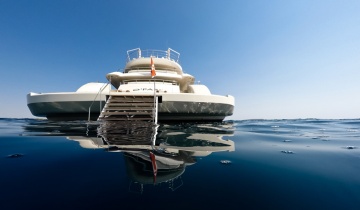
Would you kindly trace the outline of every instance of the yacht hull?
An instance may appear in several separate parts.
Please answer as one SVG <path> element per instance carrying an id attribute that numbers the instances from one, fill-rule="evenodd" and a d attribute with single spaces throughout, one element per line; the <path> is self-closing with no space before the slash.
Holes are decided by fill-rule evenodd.
<path id="1" fill-rule="evenodd" d="M 81 93 L 71 92 L 69 93 L 43 93 L 45 94 L 29 93 L 27 96 L 27 104 L 29 109 L 34 116 L 41 117 L 45 117 L 51 120 L 87 120 L 89 116 L 89 107 L 90 109 L 90 117 L 92 120 L 96 120 L 105 104 L 106 94 L 99 95 L 96 93 Z"/>
<path id="2" fill-rule="evenodd" d="M 29 109 L 34 116 L 42 117 L 46 117 L 50 120 L 87 120 L 89 116 L 89 108 L 93 101 L 62 101 L 60 102 L 41 102 L 28 104 Z M 106 101 L 102 101 L 102 106 L 99 105 L 99 101 L 97 101 L 96 104 L 91 107 L 90 112 L 90 119 L 95 120 L 99 117 L 100 111 L 103 107 Z"/>
<path id="3" fill-rule="evenodd" d="M 234 102 L 233 97 L 227 96 L 207 95 L 207 96 L 179 93 L 181 94 L 169 94 L 157 95 L 161 98 L 158 109 L 158 121 L 222 121 L 226 117 L 232 115 L 234 107 Z M 33 94 L 31 93 L 27 95 L 28 106 L 32 114 L 39 117 L 45 117 L 51 120 L 87 120 L 89 116 L 89 106 L 90 108 L 90 120 L 96 120 L 105 104 L 106 95 L 102 95 L 94 100 L 96 94 L 65 93 L 43 94 Z M 123 94 L 127 96 L 131 94 Z"/>
<path id="4" fill-rule="evenodd" d="M 166 94 L 160 95 L 161 99 L 159 105 L 158 114 L 159 112 L 158 120 L 161 121 L 220 121 L 224 120 L 224 118 L 233 114 L 234 104 L 234 98 L 231 96 L 205 95 L 190 94 L 184 93 L 180 93 L 178 94 Z"/>

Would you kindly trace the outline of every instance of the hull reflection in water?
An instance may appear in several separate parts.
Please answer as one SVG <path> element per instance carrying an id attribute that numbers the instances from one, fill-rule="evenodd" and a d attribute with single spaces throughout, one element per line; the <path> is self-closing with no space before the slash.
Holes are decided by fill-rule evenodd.
<path id="1" fill-rule="evenodd" d="M 171 190 L 175 190 L 182 185 L 181 175 L 184 173 L 187 166 L 195 164 L 197 157 L 203 157 L 209 155 L 213 152 L 224 151 L 234 151 L 234 141 L 221 139 L 222 136 L 233 134 L 231 127 L 226 129 L 216 129 L 208 125 L 192 125 L 188 124 L 181 127 L 178 126 L 166 125 L 159 126 L 148 122 L 115 122 L 103 121 L 98 128 L 98 134 L 108 146 L 110 151 L 114 151 L 123 152 L 127 173 L 131 181 L 128 189 L 132 192 L 138 192 L 142 193 L 144 189 L 144 185 L 166 183 Z M 193 132 L 199 129 L 199 133 Z"/>
<path id="2" fill-rule="evenodd" d="M 156 136 L 157 132 L 158 125 L 150 122 L 142 121 L 120 121 L 116 122 L 112 121 L 101 121 L 101 122 L 97 130 L 97 134 L 110 146 L 113 146 L 117 148 L 128 147 L 129 145 L 131 149 L 134 145 L 155 145 Z"/>
<path id="3" fill-rule="evenodd" d="M 235 150 L 234 141 L 221 139 L 225 136 L 233 136 L 234 131 L 231 122 L 227 122 L 212 124 L 162 124 L 158 125 L 150 122 L 139 122 L 133 121 L 117 122 L 105 121 L 93 123 L 86 123 L 82 121 L 66 122 L 66 125 L 59 122 L 44 121 L 37 124 L 31 124 L 26 127 L 24 135 L 48 135 L 65 136 L 70 140 L 78 141 L 81 147 L 91 149 L 103 149 L 108 152 L 121 152 L 124 157 L 127 175 L 130 178 L 129 191 L 142 193 L 146 185 L 153 185 L 160 186 L 164 184 L 173 191 L 182 185 L 181 175 L 185 172 L 186 167 L 196 163 L 198 157 L 204 157 L 209 155 L 213 152 L 228 151 L 230 152 Z"/>
<path id="4" fill-rule="evenodd" d="M 127 173 L 131 181 L 130 186 L 130 191 L 142 193 L 146 184 L 154 184 L 167 183 L 170 189 L 174 190 L 182 185 L 181 175 L 185 172 L 185 168 L 196 163 L 196 157 L 201 156 L 206 156 L 217 151 L 234 151 L 234 142 L 229 140 L 222 140 L 219 130 L 215 130 L 208 126 L 204 125 L 201 127 L 202 131 L 207 130 L 213 130 L 212 133 L 194 133 L 193 130 L 186 132 L 189 128 L 179 129 L 183 131 L 175 133 L 171 125 L 161 126 L 148 122 L 138 122 L 134 121 L 130 122 L 121 122 L 103 121 L 98 128 L 98 134 L 106 144 L 109 152 L 123 152 Z M 233 134 L 228 132 L 228 136 Z"/>

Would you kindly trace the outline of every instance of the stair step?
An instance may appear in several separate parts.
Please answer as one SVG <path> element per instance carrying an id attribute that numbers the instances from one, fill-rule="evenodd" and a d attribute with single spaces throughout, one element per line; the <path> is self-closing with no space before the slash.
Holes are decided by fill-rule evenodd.
<path id="1" fill-rule="evenodd" d="M 111 106 L 132 106 L 130 107 L 137 106 L 153 106 L 153 103 L 116 103 L 110 102 L 110 103 L 106 105 Z"/>
<path id="2" fill-rule="evenodd" d="M 108 98 L 112 101 L 128 102 L 153 102 L 153 98 L 115 98 L 111 97 L 113 98 Z"/>
<path id="3" fill-rule="evenodd" d="M 128 107 L 124 108 L 109 108 L 103 111 L 115 111 L 113 112 L 118 111 L 130 112 L 133 111 L 145 111 L 145 112 L 147 111 L 152 112 L 153 110 L 153 108 L 146 108 L 148 109 L 140 108 L 135 108 Z"/>
<path id="4" fill-rule="evenodd" d="M 152 118 L 151 117 L 147 118 L 143 117 L 145 118 L 99 118 L 102 119 L 109 121 L 139 121 L 152 120 Z"/>
<path id="5" fill-rule="evenodd" d="M 153 113 L 151 112 L 115 112 L 103 111 L 102 113 L 106 115 L 108 114 L 111 115 L 148 115 Z"/>

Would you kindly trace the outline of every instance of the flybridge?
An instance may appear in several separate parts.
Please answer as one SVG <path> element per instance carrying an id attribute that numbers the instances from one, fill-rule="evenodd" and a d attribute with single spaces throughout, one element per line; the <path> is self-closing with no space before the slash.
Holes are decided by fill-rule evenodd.
<path id="1" fill-rule="evenodd" d="M 127 53 L 127 62 L 128 62 L 135 59 L 148 57 L 165 58 L 174 61 L 178 63 L 179 61 L 180 53 L 170 48 L 167 48 L 169 49 L 165 51 L 161 50 L 142 50 L 139 48 L 134 48 L 136 49 L 128 50 Z"/>

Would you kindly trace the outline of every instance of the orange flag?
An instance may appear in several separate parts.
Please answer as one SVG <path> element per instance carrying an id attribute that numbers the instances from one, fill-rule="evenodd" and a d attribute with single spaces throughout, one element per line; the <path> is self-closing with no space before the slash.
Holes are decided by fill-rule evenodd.
<path id="1" fill-rule="evenodd" d="M 155 67 L 152 57 L 151 58 L 151 76 L 153 79 L 156 75 Z"/>

